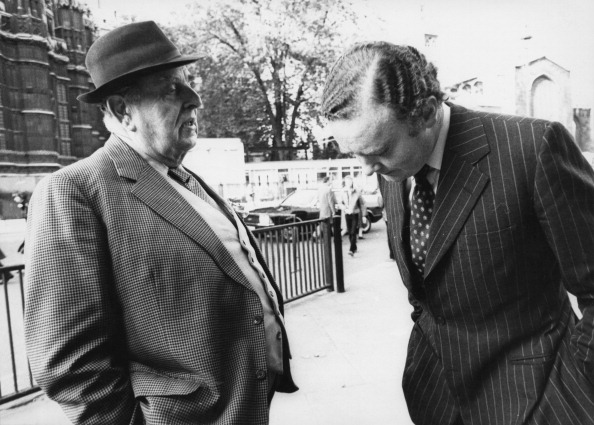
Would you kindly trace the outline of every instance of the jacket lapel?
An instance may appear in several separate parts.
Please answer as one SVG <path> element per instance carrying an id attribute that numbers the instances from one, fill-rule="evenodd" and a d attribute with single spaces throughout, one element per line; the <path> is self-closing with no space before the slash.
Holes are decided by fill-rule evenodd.
<path id="1" fill-rule="evenodd" d="M 450 125 L 439 180 L 431 226 L 431 233 L 425 265 L 425 277 L 427 277 L 452 245 L 488 182 L 490 178 L 481 172 L 475 165 L 481 158 L 488 154 L 490 150 L 480 116 L 465 109 L 451 104 Z"/>
<path id="2" fill-rule="evenodd" d="M 215 263 L 232 279 L 252 290 L 252 287 L 229 252 L 212 229 L 185 199 L 154 169 L 132 149 L 124 142 L 113 136 L 106 143 L 105 147 L 108 154 L 113 161 L 120 176 L 135 181 L 131 193 L 165 220 L 173 225 L 207 251 Z"/>
<path id="3" fill-rule="evenodd" d="M 401 182 L 394 182 L 379 178 L 379 184 L 386 210 L 390 236 L 390 242 L 394 242 L 393 245 L 395 256 L 403 283 L 409 290 L 413 290 L 413 283 L 410 271 L 410 261 L 409 222 L 409 213 L 406 205 L 408 201 L 408 186 L 407 181 Z"/>

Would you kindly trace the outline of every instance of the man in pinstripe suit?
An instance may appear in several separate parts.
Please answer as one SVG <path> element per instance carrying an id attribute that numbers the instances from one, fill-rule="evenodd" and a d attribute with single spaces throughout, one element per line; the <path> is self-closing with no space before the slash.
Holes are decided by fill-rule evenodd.
<path id="1" fill-rule="evenodd" d="M 196 176 L 180 165 L 187 151 L 197 143 L 197 109 L 201 107 L 201 99 L 188 83 L 184 66 L 198 58 L 183 56 L 153 22 L 139 22 L 115 29 L 97 40 L 90 48 L 85 62 L 97 89 L 78 97 L 83 102 L 101 104 L 111 137 L 94 155 L 44 178 L 35 190 L 30 204 L 27 237 L 27 288 L 25 328 L 29 358 L 35 379 L 50 398 L 58 402 L 74 424 L 176 424 L 267 425 L 268 411 L 274 391 L 292 392 L 297 389 L 291 377 L 281 295 L 249 231 L 229 206 Z"/>
<path id="2" fill-rule="evenodd" d="M 339 58 L 329 74 L 323 96 L 323 112 L 330 119 L 329 129 L 343 151 L 355 153 L 368 173 L 381 173 L 380 185 L 388 215 L 389 235 L 403 282 L 409 290 L 414 322 L 402 384 L 411 417 L 416 424 L 559 424 L 594 424 L 594 174 L 567 131 L 557 122 L 471 111 L 444 101 L 435 68 L 414 48 L 377 42 L 355 45 Z M 411 252 L 417 241 L 410 203 L 412 199 L 428 206 L 425 224 L 429 230 L 419 254 Z M 566 291 L 576 294 L 583 317 L 579 321 L 573 311 Z M 422 191 L 411 188 L 426 183 Z"/>

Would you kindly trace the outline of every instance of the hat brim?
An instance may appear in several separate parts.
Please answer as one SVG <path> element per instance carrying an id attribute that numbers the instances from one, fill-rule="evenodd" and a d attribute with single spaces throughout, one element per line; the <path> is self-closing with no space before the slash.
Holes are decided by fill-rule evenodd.
<path id="1" fill-rule="evenodd" d="M 116 92 L 123 87 L 130 85 L 131 82 L 140 76 L 166 69 L 180 67 L 197 61 L 200 58 L 196 56 L 181 56 L 170 61 L 157 65 L 155 65 L 133 71 L 122 75 L 89 92 L 83 93 L 77 96 L 77 100 L 86 103 L 100 103 L 108 96 Z"/>

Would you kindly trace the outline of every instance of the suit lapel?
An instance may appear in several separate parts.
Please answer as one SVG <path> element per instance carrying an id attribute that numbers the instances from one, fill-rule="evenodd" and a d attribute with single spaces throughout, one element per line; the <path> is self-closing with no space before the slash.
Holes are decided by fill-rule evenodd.
<path id="1" fill-rule="evenodd" d="M 105 148 L 113 161 L 120 176 L 137 181 L 130 192 L 165 220 L 173 225 L 207 251 L 211 257 L 229 277 L 248 288 L 253 289 L 227 249 L 204 219 L 194 209 L 165 179 L 132 149 L 122 141 L 112 136 L 106 144 Z"/>
<path id="2" fill-rule="evenodd" d="M 386 209 L 391 241 L 394 249 L 395 256 L 401 276 L 404 285 L 411 290 L 413 289 L 412 277 L 410 271 L 410 260 L 409 224 L 408 209 L 405 204 L 408 202 L 408 189 L 407 182 L 393 182 L 380 178 L 379 183 L 380 188 Z"/>
<path id="3" fill-rule="evenodd" d="M 450 123 L 439 181 L 431 227 L 431 233 L 425 265 L 425 278 L 429 275 L 453 243 L 468 217 L 488 182 L 489 178 L 475 167 L 476 162 L 489 153 L 488 141 L 485 134 L 480 115 L 454 105 L 450 105 L 452 109 Z"/>

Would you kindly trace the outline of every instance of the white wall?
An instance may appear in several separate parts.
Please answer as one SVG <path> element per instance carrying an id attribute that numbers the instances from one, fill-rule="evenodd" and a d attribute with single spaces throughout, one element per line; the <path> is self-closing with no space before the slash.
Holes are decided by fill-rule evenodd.
<path id="1" fill-rule="evenodd" d="M 244 145 L 238 138 L 222 139 L 213 139 L 203 138 L 198 140 L 196 147 L 189 151 L 184 160 L 183 165 L 200 176 L 222 196 L 226 198 L 239 197 L 243 196 L 243 191 L 245 184 Z"/>

